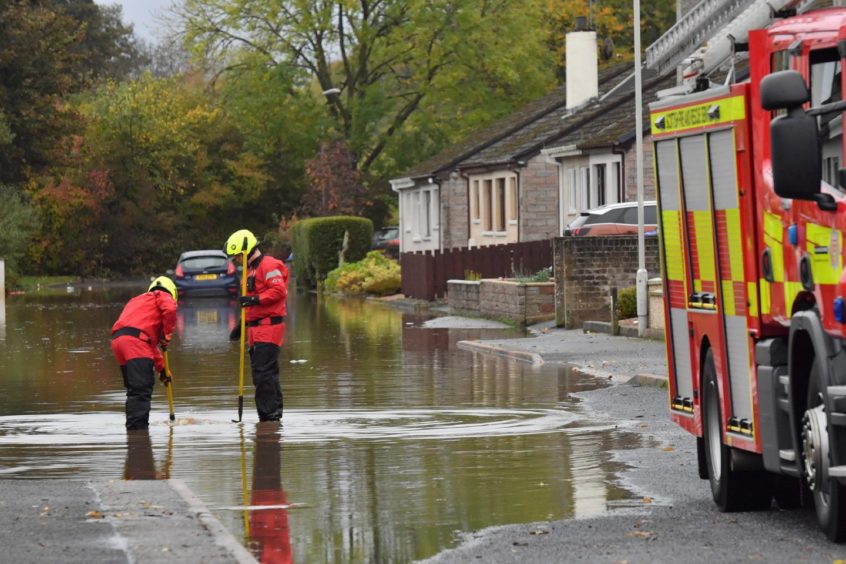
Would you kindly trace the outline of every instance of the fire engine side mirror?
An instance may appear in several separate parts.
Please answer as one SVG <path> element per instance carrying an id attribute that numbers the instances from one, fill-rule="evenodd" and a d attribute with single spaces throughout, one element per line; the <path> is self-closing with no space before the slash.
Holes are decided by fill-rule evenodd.
<path id="1" fill-rule="evenodd" d="M 810 93 L 801 74 L 796 71 L 787 70 L 769 74 L 762 79 L 760 87 L 761 104 L 764 109 L 769 111 L 799 107 L 810 100 Z"/>
<path id="2" fill-rule="evenodd" d="M 821 191 L 822 165 L 818 127 L 816 118 L 809 115 L 802 109 L 802 105 L 809 100 L 810 96 L 806 85 L 800 73 L 793 71 L 782 71 L 765 76 L 761 83 L 761 105 L 766 110 L 786 109 L 788 113 L 777 116 L 771 121 L 770 130 L 772 174 L 775 193 L 782 197 L 805 200 L 816 200 Z"/>

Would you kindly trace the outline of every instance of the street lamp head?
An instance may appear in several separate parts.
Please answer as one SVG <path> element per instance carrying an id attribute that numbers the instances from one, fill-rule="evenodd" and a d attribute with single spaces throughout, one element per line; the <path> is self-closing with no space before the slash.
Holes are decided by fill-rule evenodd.
<path id="1" fill-rule="evenodd" d="M 341 90 L 338 88 L 329 88 L 331 89 L 324 90 L 322 93 L 323 95 L 329 97 L 327 96 L 333 95 L 340 94 Z"/>

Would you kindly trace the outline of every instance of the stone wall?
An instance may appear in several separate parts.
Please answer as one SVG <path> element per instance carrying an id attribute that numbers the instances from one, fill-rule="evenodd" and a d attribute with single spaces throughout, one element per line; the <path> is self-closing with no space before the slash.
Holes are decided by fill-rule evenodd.
<path id="1" fill-rule="evenodd" d="M 449 280 L 447 283 L 448 288 L 447 293 L 447 299 L 449 308 L 452 313 L 479 313 L 479 303 L 480 281 L 456 280 Z"/>
<path id="2" fill-rule="evenodd" d="M 459 247 L 466 247 L 469 237 L 469 217 L 467 187 L 467 181 L 454 172 L 447 180 L 442 181 L 440 185 L 441 225 L 441 241 L 443 249 Z"/>
<path id="3" fill-rule="evenodd" d="M 638 266 L 638 236 L 626 236 L 596 237 L 563 237 L 555 239 L 553 252 L 555 285 L 555 317 L 557 325 L 569 328 L 580 328 L 585 321 L 611 321 L 609 289 L 614 286 L 621 289 L 635 286 L 636 274 Z M 653 276 L 660 274 L 658 239 L 654 237 L 645 237 L 646 267 L 648 275 Z"/>
<path id="4" fill-rule="evenodd" d="M 654 200 L 656 192 L 655 188 L 653 158 L 653 145 L 651 136 L 644 134 L 643 145 L 643 150 L 644 200 Z M 625 151 L 624 166 L 625 195 L 626 201 L 637 201 L 637 180 L 636 157 L 636 149 L 634 143 Z M 648 120 L 648 115 L 643 116 Z"/>
<path id="5" fill-rule="evenodd" d="M 520 207 L 519 216 L 519 242 L 550 239 L 560 234 L 558 205 L 559 191 L 559 174 L 557 165 L 548 162 L 545 156 L 538 155 L 530 160 L 525 168 L 519 169 L 519 203 Z"/>
<path id="6" fill-rule="evenodd" d="M 554 293 L 555 286 L 553 281 L 547 282 L 526 283 L 504 279 L 484 279 L 478 282 L 459 280 L 448 280 L 448 304 L 452 313 L 474 313 L 485 317 L 497 319 L 508 319 L 520 325 L 528 325 L 553 319 L 555 315 Z"/>

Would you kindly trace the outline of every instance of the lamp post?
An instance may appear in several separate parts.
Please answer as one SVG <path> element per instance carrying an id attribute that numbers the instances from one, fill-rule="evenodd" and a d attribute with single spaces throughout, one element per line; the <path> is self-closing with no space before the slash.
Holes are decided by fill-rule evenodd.
<path id="1" fill-rule="evenodd" d="M 634 32 L 635 88 L 635 96 L 636 112 L 635 116 L 636 138 L 636 166 L 638 213 L 638 268 L 636 276 L 636 294 L 638 325 L 638 335 L 643 337 L 647 323 L 647 282 L 648 278 L 645 263 L 644 214 L 643 159 L 643 127 L 642 104 L 641 51 L 640 10 L 640 0 L 633 0 Z"/>

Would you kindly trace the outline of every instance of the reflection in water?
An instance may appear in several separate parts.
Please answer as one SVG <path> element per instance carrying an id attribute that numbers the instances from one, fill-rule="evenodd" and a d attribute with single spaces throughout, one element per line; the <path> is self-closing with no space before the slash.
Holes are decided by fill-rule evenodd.
<path id="1" fill-rule="evenodd" d="M 149 430 L 127 430 L 126 435 L 127 450 L 123 478 L 127 480 L 164 480 L 169 479 L 172 462 L 173 444 L 173 428 L 170 427 L 168 437 L 168 445 L 166 455 L 160 471 L 156 470 Z"/>
<path id="2" fill-rule="evenodd" d="M 281 483 L 281 438 L 279 433 L 280 423 L 270 421 L 257 423 L 256 429 L 249 522 L 245 523 L 248 548 L 261 563 L 292 563 L 291 543 L 287 509 L 288 505 L 286 495 Z"/>
<path id="3" fill-rule="evenodd" d="M 344 301 L 293 293 L 289 297 L 290 333 L 280 359 L 282 384 L 287 398 L 285 428 L 251 431 L 256 417 L 250 409 L 244 425 L 231 424 L 238 383 L 238 344 L 227 341 L 230 328 L 238 321 L 238 309 L 227 300 L 179 300 L 177 336 L 169 348 L 170 366 L 179 379 L 177 420 L 169 425 L 165 387 L 156 384 L 148 434 L 130 437 L 123 428 L 123 386 L 111 359 L 108 330 L 128 297 L 138 294 L 138 287 L 120 293 L 7 299 L 7 338 L 0 342 L 0 476 L 7 478 L 109 479 L 123 474 L 128 479 L 172 477 L 186 482 L 234 535 L 263 554 L 281 554 L 300 562 L 410 561 L 425 558 L 458 543 L 460 533 L 508 523 L 523 523 L 598 512 L 632 497 L 615 480 L 619 467 L 603 454 L 612 449 L 638 446 L 632 437 L 615 430 L 613 421 L 586 420 L 573 394 L 599 385 L 563 368 L 523 364 L 457 349 L 457 340 L 516 336 L 518 331 L 427 329 L 420 326 L 426 318 L 362 300 Z M 285 448 L 283 491 L 280 456 L 281 441 Z"/>
<path id="4" fill-rule="evenodd" d="M 187 350 L 197 350 L 218 349 L 222 346 L 227 347 L 229 334 L 239 321 L 239 312 L 235 301 L 228 298 L 187 298 L 179 301 L 177 312 L 177 322 L 176 331 L 182 347 Z"/>

